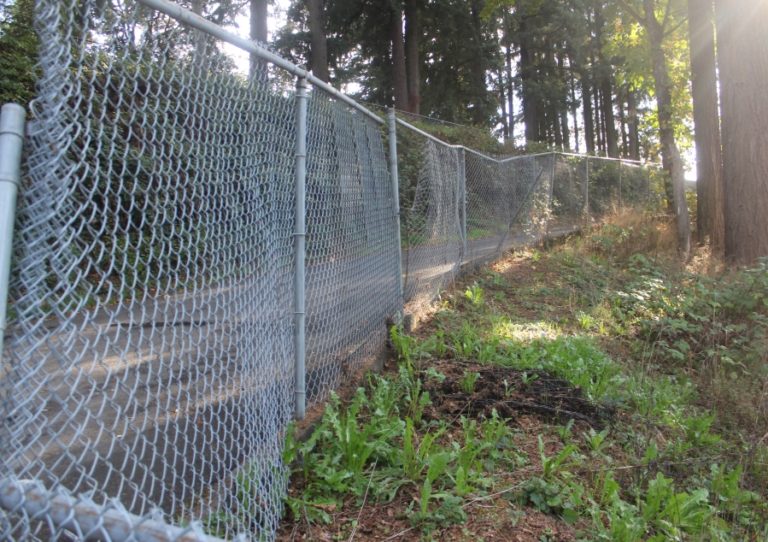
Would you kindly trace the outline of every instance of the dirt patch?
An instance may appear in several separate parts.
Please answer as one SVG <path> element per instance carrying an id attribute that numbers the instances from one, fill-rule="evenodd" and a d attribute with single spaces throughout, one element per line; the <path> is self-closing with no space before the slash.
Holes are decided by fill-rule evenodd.
<path id="1" fill-rule="evenodd" d="M 428 537 L 418 528 L 411 525 L 404 511 L 410 500 L 417 498 L 406 493 L 391 503 L 368 504 L 364 507 L 346 506 L 333 515 L 332 525 L 310 525 L 298 522 L 292 525 L 283 525 L 276 538 L 280 542 L 308 541 L 329 542 L 340 540 L 354 540 L 370 542 L 416 542 L 424 540 L 445 540 L 474 542 L 481 540 L 507 542 L 539 542 L 543 540 L 562 542 L 576 541 L 576 531 L 574 527 L 557 518 L 526 507 L 520 508 L 503 498 L 473 503 L 466 507 L 467 522 L 435 529 Z M 357 522 L 357 528 L 352 527 Z"/>
<path id="2" fill-rule="evenodd" d="M 514 420 L 525 414 L 535 415 L 547 421 L 562 423 L 572 420 L 585 423 L 599 429 L 611 420 L 615 412 L 612 408 L 592 402 L 584 397 L 581 389 L 544 371 L 536 370 L 523 371 L 511 368 L 450 360 L 434 362 L 431 366 L 446 378 L 428 377 L 424 388 L 430 392 L 432 404 L 425 412 L 425 417 L 432 419 L 456 419 L 463 415 L 475 418 L 489 418 L 495 410 L 500 417 Z"/>

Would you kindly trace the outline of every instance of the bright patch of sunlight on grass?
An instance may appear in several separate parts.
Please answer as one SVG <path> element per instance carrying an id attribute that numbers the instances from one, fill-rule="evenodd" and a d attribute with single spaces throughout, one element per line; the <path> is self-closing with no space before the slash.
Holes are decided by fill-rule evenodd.
<path id="1" fill-rule="evenodd" d="M 544 320 L 520 323 L 515 323 L 507 318 L 501 318 L 491 326 L 491 334 L 496 337 L 504 339 L 509 339 L 520 342 L 528 342 L 538 339 L 555 339 L 561 336 L 562 332 L 554 323 Z"/>

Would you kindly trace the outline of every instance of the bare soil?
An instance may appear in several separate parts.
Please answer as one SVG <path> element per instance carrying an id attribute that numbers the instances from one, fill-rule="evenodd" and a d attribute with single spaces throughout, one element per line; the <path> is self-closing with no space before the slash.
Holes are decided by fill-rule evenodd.
<path id="1" fill-rule="evenodd" d="M 434 419 L 454 419 L 462 415 L 481 419 L 490 417 L 494 409 L 500 417 L 513 420 L 524 414 L 536 415 L 549 422 L 564 423 L 571 419 L 585 423 L 597 429 L 602 428 L 614 413 L 613 409 L 593 403 L 584 397 L 582 391 L 566 381 L 539 370 L 524 371 L 503 367 L 451 360 L 442 360 L 430 365 L 445 375 L 445 379 L 442 383 L 435 379 L 428 379 L 424 389 L 429 390 L 433 405 L 425 410 L 425 416 Z M 462 388 L 462 382 L 468 373 L 478 373 L 473 393 L 467 394 Z"/>

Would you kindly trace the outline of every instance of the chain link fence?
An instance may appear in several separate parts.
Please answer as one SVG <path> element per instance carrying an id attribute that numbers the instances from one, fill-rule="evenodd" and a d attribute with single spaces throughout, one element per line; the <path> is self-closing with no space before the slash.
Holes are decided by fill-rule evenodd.
<path id="1" fill-rule="evenodd" d="M 36 30 L 41 39 L 38 92 L 27 131 L 18 200 L 0 382 L 0 538 L 15 540 L 211 540 L 216 537 L 272 539 L 279 523 L 287 481 L 281 454 L 292 412 L 302 415 L 305 395 L 310 408 L 384 352 L 387 322 L 434 299 L 463 269 L 497 258 L 504 250 L 570 232 L 617 205 L 643 203 L 649 195 L 648 169 L 620 162 L 550 153 L 535 156 L 493 157 L 441 142 L 399 120 L 396 157 L 386 150 L 385 121 L 282 60 L 206 25 L 185 11 L 155 0 L 121 6 L 93 0 L 36 0 Z M 247 76 L 220 47 L 225 39 L 260 57 Z"/>

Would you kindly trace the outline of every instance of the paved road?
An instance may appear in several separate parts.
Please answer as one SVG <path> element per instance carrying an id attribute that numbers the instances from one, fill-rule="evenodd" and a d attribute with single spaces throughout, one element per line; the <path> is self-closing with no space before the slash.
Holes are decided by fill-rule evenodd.
<path id="1" fill-rule="evenodd" d="M 38 478 L 51 487 L 58 478 L 64 487 L 78 491 L 98 487 L 109 497 L 117 497 L 131 511 L 140 515 L 159 505 L 174 518 L 201 496 L 215 502 L 224 492 L 221 488 L 247 459 L 257 457 L 265 469 L 279 460 L 282 426 L 292 409 L 292 308 L 286 305 L 286 277 L 260 277 L 214 288 L 136 299 L 125 305 L 84 311 L 62 324 L 50 321 L 34 335 L 41 343 L 15 343 L 9 336 L 5 355 L 30 348 L 33 353 L 21 361 L 15 375 L 20 382 L 10 393 L 18 408 L 4 423 L 0 473 L 17 472 L 24 478 Z M 312 263 L 307 270 L 307 334 L 309 394 L 321 397 L 320 383 L 338 383 L 344 367 L 359 349 L 380 350 L 385 331 L 384 318 L 395 310 L 395 263 L 390 249 L 364 255 Z M 404 253 L 407 286 L 415 291 L 451 278 L 462 250 L 459 242 L 440 246 L 414 247 Z M 464 264 L 492 259 L 503 249 L 530 243 L 533 238 L 520 232 L 507 236 L 469 241 Z"/>

